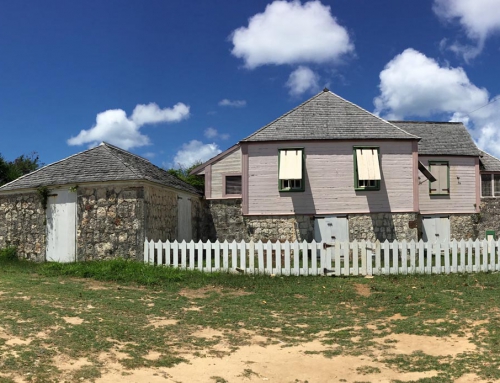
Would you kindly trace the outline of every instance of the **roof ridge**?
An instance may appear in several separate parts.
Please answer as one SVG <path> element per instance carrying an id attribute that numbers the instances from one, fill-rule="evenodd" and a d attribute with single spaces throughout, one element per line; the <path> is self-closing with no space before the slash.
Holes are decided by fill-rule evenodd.
<path id="1" fill-rule="evenodd" d="M 118 156 L 111 150 L 108 151 L 116 158 L 126 167 L 133 173 L 140 178 L 146 179 L 146 176 L 142 174 L 134 167 L 130 164 L 127 164 L 123 159 Z M 114 149 L 123 152 L 126 154 L 137 157 L 142 159 L 141 157 L 137 156 L 136 156 L 130 152 L 127 151 L 119 148 L 113 145 L 103 142 L 102 145 L 108 149 Z M 150 161 L 145 160 L 148 162 Z"/>
<path id="2" fill-rule="evenodd" d="M 77 153 L 71 155 L 58 161 L 49 164 L 41 167 L 32 172 L 26 174 L 20 177 L 16 178 L 16 179 L 5 184 L 1 186 L 0 185 L 0 189 L 1 189 L 7 186 L 25 178 L 25 177 L 30 176 L 36 173 L 49 167 L 57 164 L 67 160 L 71 158 L 81 154 L 87 152 L 97 149 L 100 145 L 93 147 Z"/>
<path id="3" fill-rule="evenodd" d="M 270 122 L 248 136 L 240 140 L 239 142 L 244 141 L 255 135 L 269 126 L 287 116 L 299 108 L 315 99 L 325 92 L 325 90 L 322 90 L 322 91 L 305 101 L 300 104 L 274 120 Z"/>
<path id="4" fill-rule="evenodd" d="M 425 121 L 407 120 L 387 120 L 388 122 L 393 123 L 405 123 L 424 124 L 430 124 L 428 123 L 437 124 L 455 124 L 459 125 L 464 123 L 463 122 L 457 121 Z"/>
<path id="5" fill-rule="evenodd" d="M 370 114 L 372 116 L 396 128 L 406 134 L 416 139 L 420 139 L 420 137 L 414 135 L 409 133 L 401 128 L 382 118 L 372 113 L 358 105 L 348 100 L 347 100 L 333 92 L 329 90 L 328 92 L 355 107 L 362 110 L 363 111 Z"/>

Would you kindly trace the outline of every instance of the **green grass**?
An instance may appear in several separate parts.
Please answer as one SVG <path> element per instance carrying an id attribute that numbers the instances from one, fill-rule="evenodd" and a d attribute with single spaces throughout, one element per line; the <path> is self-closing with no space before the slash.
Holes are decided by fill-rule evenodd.
<path id="1" fill-rule="evenodd" d="M 339 355 L 365 355 L 370 358 L 375 348 L 384 352 L 379 361 L 392 369 L 402 372 L 436 370 L 439 376 L 428 381 L 450 382 L 466 373 L 475 373 L 485 379 L 500 379 L 500 319 L 498 315 L 500 303 L 500 273 L 377 277 L 373 279 L 318 277 L 276 277 L 219 273 L 208 274 L 165 267 L 156 267 L 123 260 L 66 264 L 35 264 L 0 256 L 0 382 L 10 382 L 16 375 L 35 382 L 70 380 L 94 381 L 105 371 L 100 354 L 119 350 L 124 356 L 118 361 L 124 368 L 153 367 L 169 367 L 186 362 L 182 349 L 197 355 L 225 355 L 213 348 L 221 339 L 192 335 L 197 329 L 207 327 L 219 330 L 232 351 L 248 343 L 250 335 L 244 329 L 264 337 L 271 343 L 281 342 L 284 347 L 318 339 L 327 347 L 322 353 L 325 357 L 334 358 Z M 445 337 L 452 335 L 470 338 L 478 347 L 475 352 L 459 354 L 455 357 L 437 357 L 418 352 L 406 355 L 391 352 L 394 343 L 389 339 L 381 343 L 379 339 L 391 334 L 408 334 Z M 53 360 L 59 354 L 73 359 L 86 358 L 88 363 L 67 376 Z M 376 367 L 364 366 L 358 371 L 362 382 L 364 375 L 378 374 Z M 27 342 L 8 345 L 1 331 Z M 240 374 L 246 380 L 255 379 L 254 371 L 247 369 Z M 372 295 L 363 296 L 356 293 L 360 285 L 365 285 Z M 156 319 L 171 320 L 170 324 L 154 326 Z M 222 382 L 224 378 L 214 375 L 213 380 Z M 70 318 L 79 318 L 79 324 L 72 323 Z M 147 356 L 155 352 L 159 357 L 152 359 Z M 470 326 L 475 321 L 482 321 L 480 326 Z M 387 320 L 397 314 L 400 320 Z"/>

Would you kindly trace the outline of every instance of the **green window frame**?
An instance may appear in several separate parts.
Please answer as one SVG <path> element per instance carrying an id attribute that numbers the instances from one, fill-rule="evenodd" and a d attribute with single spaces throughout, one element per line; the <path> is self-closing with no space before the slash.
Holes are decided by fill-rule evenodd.
<path id="1" fill-rule="evenodd" d="M 450 170 L 449 161 L 433 160 L 429 160 L 428 164 L 429 170 L 437 180 L 433 182 L 429 182 L 429 195 L 434 196 L 450 196 Z M 438 166 L 442 168 L 442 166 L 446 166 L 446 188 L 441 187 L 441 182 L 443 182 L 442 177 L 443 179 L 442 173 L 438 174 L 434 174 L 432 171 L 433 166 L 437 167 Z"/>
<path id="2" fill-rule="evenodd" d="M 278 149 L 278 188 L 279 192 L 305 192 L 305 156 L 303 147 L 289 147 L 287 148 L 282 148 Z M 302 169 L 301 179 L 281 179 L 279 178 L 281 162 L 281 151 L 301 151 Z"/>
<path id="3" fill-rule="evenodd" d="M 353 149 L 354 176 L 354 189 L 357 191 L 376 191 L 380 190 L 381 180 L 360 180 L 358 170 L 358 164 L 356 152 L 357 149 L 367 149 L 376 150 L 378 158 L 379 164 L 379 169 L 381 164 L 380 151 L 380 147 L 374 146 L 354 146 Z"/>

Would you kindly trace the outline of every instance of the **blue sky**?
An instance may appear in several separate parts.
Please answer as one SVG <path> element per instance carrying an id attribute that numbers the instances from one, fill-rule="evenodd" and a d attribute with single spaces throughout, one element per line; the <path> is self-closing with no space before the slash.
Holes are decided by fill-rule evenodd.
<path id="1" fill-rule="evenodd" d="M 36 150 L 42 162 L 47 164 L 84 150 L 104 140 L 146 157 L 159 166 L 188 165 L 196 159 L 205 160 L 230 146 L 310 97 L 326 86 L 339 95 L 385 118 L 464 121 L 479 146 L 500 157 L 500 101 L 494 102 L 500 93 L 500 0 L 385 0 L 279 1 L 177 0 L 123 1 L 29 1 L 0 2 L 0 152 L 7 160 Z"/>

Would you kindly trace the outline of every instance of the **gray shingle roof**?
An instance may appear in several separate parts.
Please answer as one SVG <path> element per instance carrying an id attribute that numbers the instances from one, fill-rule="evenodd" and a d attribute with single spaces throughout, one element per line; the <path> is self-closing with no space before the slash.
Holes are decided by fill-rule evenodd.
<path id="1" fill-rule="evenodd" d="M 332 139 L 416 139 L 419 138 L 382 119 L 326 89 L 318 94 L 257 131 L 243 140 L 243 142 L 262 141 L 301 140 Z"/>
<path id="2" fill-rule="evenodd" d="M 484 151 L 480 150 L 481 155 L 480 156 L 480 169 L 484 171 L 500 172 L 500 160 L 495 157 Z"/>
<path id="3" fill-rule="evenodd" d="M 461 156 L 479 156 L 479 150 L 470 135 L 465 126 L 460 122 L 437 122 L 415 121 L 389 121 L 410 133 L 422 137 L 418 144 L 418 153 L 421 155 L 438 155 Z"/>
<path id="4" fill-rule="evenodd" d="M 201 194 L 198 190 L 145 159 L 107 143 L 103 143 L 96 147 L 74 155 L 60 161 L 50 164 L 0 187 L 0 191 L 34 188 L 42 186 L 73 184 L 89 182 L 122 181 L 146 180 L 192 193 Z"/>

